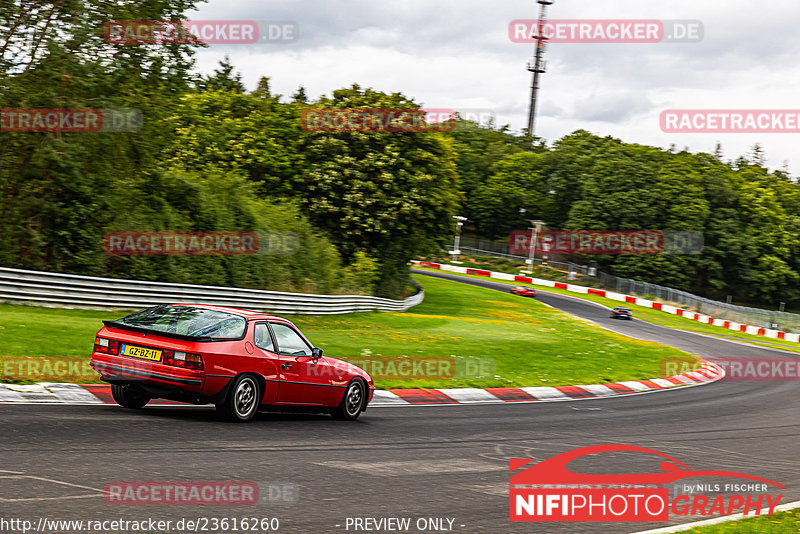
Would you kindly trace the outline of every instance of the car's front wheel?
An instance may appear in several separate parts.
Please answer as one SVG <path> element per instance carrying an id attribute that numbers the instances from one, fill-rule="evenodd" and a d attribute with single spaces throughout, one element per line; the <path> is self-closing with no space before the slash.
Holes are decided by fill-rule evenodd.
<path id="1" fill-rule="evenodd" d="M 151 399 L 147 392 L 139 386 L 134 384 L 112 384 L 111 391 L 113 399 L 121 406 L 131 409 L 142 409 Z"/>
<path id="2" fill-rule="evenodd" d="M 332 414 L 335 419 L 352 421 L 357 419 L 361 413 L 366 395 L 364 384 L 360 380 L 356 379 L 349 383 L 341 402 Z"/>
<path id="3" fill-rule="evenodd" d="M 223 402 L 216 405 L 217 411 L 224 419 L 235 422 L 248 422 L 254 417 L 260 403 L 260 389 L 257 381 L 252 375 L 240 375 L 234 379 Z"/>

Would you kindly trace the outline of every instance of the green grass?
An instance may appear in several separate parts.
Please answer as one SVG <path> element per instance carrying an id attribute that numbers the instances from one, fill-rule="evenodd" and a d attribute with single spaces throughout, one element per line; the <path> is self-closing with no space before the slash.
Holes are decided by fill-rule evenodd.
<path id="1" fill-rule="evenodd" d="M 617 306 L 624 305 L 632 310 L 636 318 L 661 326 L 675 329 L 701 333 L 718 337 L 765 347 L 800 353 L 800 343 L 738 332 L 720 327 L 701 323 L 697 321 L 639 305 L 622 303 L 608 298 L 594 295 L 576 293 L 571 291 L 536 285 L 490 278 L 492 282 L 504 283 L 511 286 L 528 286 L 554 293 L 572 296 L 598 303 L 612 308 Z M 433 269 L 414 267 L 421 270 L 436 273 L 446 272 L 453 275 L 469 278 L 488 280 L 486 276 L 466 275 Z"/>
<path id="2" fill-rule="evenodd" d="M 764 515 L 756 517 L 722 523 L 703 527 L 699 527 L 686 531 L 691 534 L 761 534 L 796 533 L 800 531 L 800 510 L 795 509 L 790 511 L 782 512 L 778 512 L 772 515 Z"/>
<path id="3" fill-rule="evenodd" d="M 426 301 L 405 313 L 378 312 L 331 316 L 289 316 L 314 344 L 324 348 L 326 355 L 353 361 L 384 357 L 407 357 L 411 359 L 453 358 L 460 365 L 475 358 L 494 366 L 481 376 L 436 379 L 376 379 L 379 388 L 545 386 L 598 383 L 658 377 L 661 359 L 687 356 L 674 348 L 624 337 L 545 306 L 536 301 L 450 281 L 417 276 L 426 291 Z M 0 357 L 63 358 L 88 359 L 94 335 L 101 326 L 101 320 L 120 317 L 122 312 L 56 309 L 4 304 L 0 308 Z"/>

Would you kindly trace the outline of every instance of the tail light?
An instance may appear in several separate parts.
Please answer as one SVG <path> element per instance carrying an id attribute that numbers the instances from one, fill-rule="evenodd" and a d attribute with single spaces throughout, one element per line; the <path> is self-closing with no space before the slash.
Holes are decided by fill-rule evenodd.
<path id="1" fill-rule="evenodd" d="M 202 358 L 200 354 L 169 350 L 165 350 L 163 355 L 162 364 L 188 369 L 197 370 L 203 370 L 203 365 Z"/>
<path id="2" fill-rule="evenodd" d="M 94 344 L 94 351 L 106 354 L 117 355 L 119 351 L 119 341 L 111 339 L 96 337 Z"/>

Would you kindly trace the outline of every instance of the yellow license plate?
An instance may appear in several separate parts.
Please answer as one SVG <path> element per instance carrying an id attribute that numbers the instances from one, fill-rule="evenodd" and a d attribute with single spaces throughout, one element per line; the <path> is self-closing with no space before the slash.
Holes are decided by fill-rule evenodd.
<path id="1" fill-rule="evenodd" d="M 123 345 L 121 349 L 121 355 L 128 356 L 156 361 L 161 361 L 162 351 L 129 345 Z"/>

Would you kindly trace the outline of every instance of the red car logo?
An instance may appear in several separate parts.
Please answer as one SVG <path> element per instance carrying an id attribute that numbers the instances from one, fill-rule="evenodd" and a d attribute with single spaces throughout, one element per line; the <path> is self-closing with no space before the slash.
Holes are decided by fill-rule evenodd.
<path id="1" fill-rule="evenodd" d="M 594 484 L 598 485 L 621 484 L 665 484 L 692 477 L 709 476 L 743 478 L 767 483 L 783 488 L 787 486 L 767 479 L 738 472 L 720 471 L 692 470 L 687 465 L 672 457 L 655 450 L 637 446 L 609 444 L 593 446 L 576 449 L 542 461 L 510 477 L 510 484 L 515 485 L 544 484 Z M 642 452 L 658 456 L 667 460 L 660 464 L 661 472 L 641 474 L 591 474 L 575 473 L 567 468 L 568 464 L 581 457 L 602 452 L 619 452 L 621 451 Z M 512 459 L 509 467 L 513 471 L 536 460 L 522 459 Z"/>

